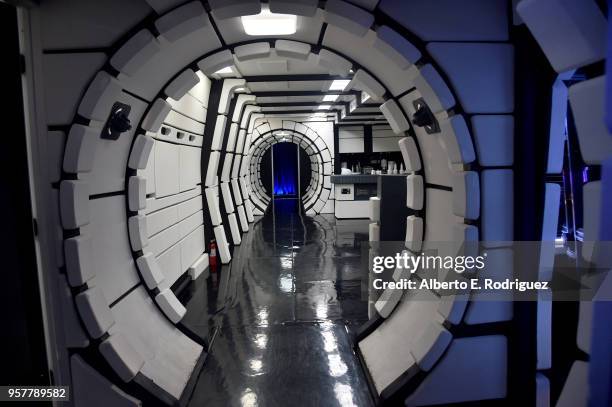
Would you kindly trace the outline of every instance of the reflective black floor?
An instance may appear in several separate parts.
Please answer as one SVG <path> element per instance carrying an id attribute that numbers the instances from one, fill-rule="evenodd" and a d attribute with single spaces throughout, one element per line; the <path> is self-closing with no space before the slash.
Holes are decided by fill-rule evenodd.
<path id="1" fill-rule="evenodd" d="M 367 240 L 367 221 L 336 221 L 333 215 L 304 216 L 299 213 L 296 200 L 280 200 L 244 237 L 243 243 L 235 249 L 232 263 L 195 284 L 183 297 L 188 309 L 184 324 L 205 338 L 217 330 L 212 348 L 191 400 L 190 406 L 368 406 L 372 404 L 365 379 L 358 361 L 352 350 L 351 332 L 367 320 L 367 305 L 361 290 L 367 290 L 367 276 L 361 266 L 361 242 Z"/>

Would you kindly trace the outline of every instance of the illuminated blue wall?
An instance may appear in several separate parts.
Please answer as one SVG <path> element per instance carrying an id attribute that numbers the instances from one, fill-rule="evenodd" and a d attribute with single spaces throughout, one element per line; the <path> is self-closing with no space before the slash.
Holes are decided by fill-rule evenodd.
<path id="1" fill-rule="evenodd" d="M 274 186 L 274 196 L 296 196 L 298 188 L 297 183 L 297 147 L 295 144 L 288 142 L 281 142 L 283 143 L 278 143 L 273 146 L 273 150 Z"/>

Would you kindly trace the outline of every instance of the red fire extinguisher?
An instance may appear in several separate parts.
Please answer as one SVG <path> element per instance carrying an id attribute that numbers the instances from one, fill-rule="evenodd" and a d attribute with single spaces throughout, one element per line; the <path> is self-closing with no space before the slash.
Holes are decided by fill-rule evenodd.
<path id="1" fill-rule="evenodd" d="M 209 250 L 209 263 L 213 271 L 217 266 L 218 262 L 217 261 L 217 246 L 216 241 L 217 240 L 213 239 L 210 241 Z"/>

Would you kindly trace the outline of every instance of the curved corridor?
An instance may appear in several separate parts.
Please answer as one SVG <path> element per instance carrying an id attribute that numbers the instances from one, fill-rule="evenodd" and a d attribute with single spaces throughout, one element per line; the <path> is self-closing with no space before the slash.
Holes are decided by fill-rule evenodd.
<path id="1" fill-rule="evenodd" d="M 0 1 L 0 13 L 11 49 L 4 52 L 12 74 L 2 76 L 11 110 L 2 115 L 17 131 L 6 125 L 4 211 L 6 220 L 3 265 L 7 272 L 3 330 L 10 339 L 2 359 L 10 376 L 0 386 L 49 386 L 58 393 L 38 392 L 45 400 L 73 407 L 242 406 L 490 406 L 585 407 L 612 406 L 612 277 L 612 216 L 612 80 L 607 59 L 612 56 L 612 8 L 601 0 L 42 0 Z"/>
<path id="2" fill-rule="evenodd" d="M 367 320 L 367 295 L 362 297 L 362 290 L 367 290 L 367 273 L 360 264 L 361 242 L 367 242 L 367 220 L 342 221 L 328 215 L 306 216 L 302 214 L 295 198 L 276 201 L 245 237 L 243 244 L 235 249 L 233 262 L 217 271 L 211 271 L 211 276 L 191 290 L 184 322 L 186 326 L 205 335 L 216 331 L 205 369 L 198 380 L 190 405 L 267 406 L 285 405 L 289 399 L 297 406 L 366 406 L 371 404 L 367 383 L 352 347 L 351 333 Z"/>

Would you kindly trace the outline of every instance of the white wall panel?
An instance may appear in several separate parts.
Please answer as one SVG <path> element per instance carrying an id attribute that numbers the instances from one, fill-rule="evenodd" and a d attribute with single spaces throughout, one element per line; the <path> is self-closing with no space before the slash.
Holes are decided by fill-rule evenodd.
<path id="1" fill-rule="evenodd" d="M 179 186 L 181 192 L 190 189 L 195 188 L 196 185 L 201 183 L 201 148 L 185 146 L 179 146 L 179 169 L 180 167 L 179 176 Z"/>
<path id="2" fill-rule="evenodd" d="M 81 229 L 81 233 L 90 236 L 92 240 L 93 252 L 93 262 L 95 269 L 95 276 L 92 280 L 92 285 L 101 288 L 107 301 L 111 303 L 133 286 L 139 282 L 128 239 L 128 232 L 124 196 L 114 196 L 90 201 L 90 207 L 92 215 L 91 223 L 85 227 Z"/>
<path id="3" fill-rule="evenodd" d="M 174 194 L 180 192 L 180 185 L 179 154 L 180 148 L 178 145 L 157 141 L 155 142 L 155 174 L 156 196 L 158 198 Z"/>

